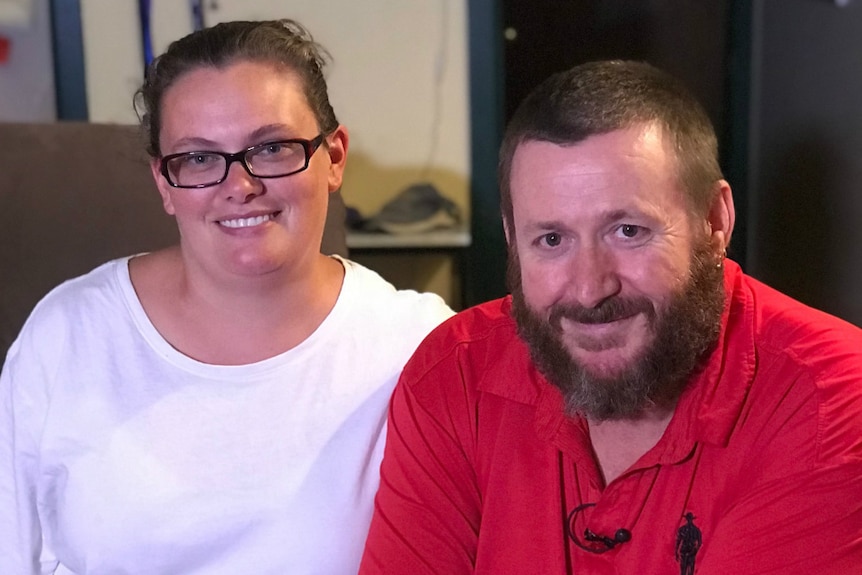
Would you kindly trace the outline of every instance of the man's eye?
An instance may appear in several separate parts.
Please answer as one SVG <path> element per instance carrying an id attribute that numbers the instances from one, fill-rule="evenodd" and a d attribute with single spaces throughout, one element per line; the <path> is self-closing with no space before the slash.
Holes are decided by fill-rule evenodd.
<path id="1" fill-rule="evenodd" d="M 628 224 L 623 224 L 625 225 L 620 226 L 620 231 L 622 235 L 628 238 L 634 238 L 639 234 L 641 229 L 640 226 Z"/>
<path id="2" fill-rule="evenodd" d="M 562 241 L 562 237 L 560 234 L 552 232 L 552 233 L 545 234 L 542 238 L 544 244 L 550 247 L 554 247 L 559 245 Z"/>

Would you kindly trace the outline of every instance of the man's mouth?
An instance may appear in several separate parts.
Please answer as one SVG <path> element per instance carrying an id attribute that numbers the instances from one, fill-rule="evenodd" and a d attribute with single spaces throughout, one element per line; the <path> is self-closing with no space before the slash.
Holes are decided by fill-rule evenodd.
<path id="1" fill-rule="evenodd" d="M 564 304 L 555 305 L 551 310 L 549 323 L 555 330 L 560 331 L 562 319 L 566 319 L 574 323 L 584 326 L 597 326 L 608 325 L 632 318 L 640 314 L 644 314 L 650 318 L 654 312 L 650 302 L 644 298 L 626 299 L 618 297 L 604 302 L 600 306 L 592 308 L 586 308 L 578 305 Z"/>

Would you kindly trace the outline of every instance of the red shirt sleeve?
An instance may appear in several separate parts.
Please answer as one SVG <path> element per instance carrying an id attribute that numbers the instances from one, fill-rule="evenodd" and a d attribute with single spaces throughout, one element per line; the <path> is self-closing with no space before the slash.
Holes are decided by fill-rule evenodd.
<path id="1" fill-rule="evenodd" d="M 862 465 L 858 462 L 846 462 L 790 476 L 757 487 L 727 510 L 699 560 L 697 575 L 744 575 L 789 574 L 822 575 L 862 573 Z"/>
<path id="2" fill-rule="evenodd" d="M 453 393 L 452 386 L 464 379 L 451 355 L 448 362 L 435 366 L 433 381 L 416 381 L 417 361 L 406 368 L 393 396 L 388 421 L 388 438 L 381 470 L 381 484 L 375 500 L 374 514 L 360 570 L 363 575 L 473 574 L 480 518 L 481 500 L 473 464 L 474 429 L 468 413 L 475 412 L 475 404 L 466 388 Z M 444 390 L 441 382 L 447 382 L 449 392 Z"/>
<path id="3" fill-rule="evenodd" d="M 809 575 L 862 574 L 862 396 L 862 360 L 855 345 L 840 341 L 819 343 L 817 353 L 809 353 L 793 362 L 776 362 L 777 367 L 762 365 L 760 369 L 771 377 L 751 392 L 750 409 L 742 415 L 747 419 L 763 418 L 763 423 L 754 427 L 760 430 L 760 437 L 739 455 L 749 461 L 742 482 L 745 486 L 723 511 L 698 566 L 698 575 L 727 575 L 804 574 Z M 767 398 L 771 387 L 786 388 L 779 401 Z M 812 366 L 813 377 L 797 366 L 803 362 Z"/>

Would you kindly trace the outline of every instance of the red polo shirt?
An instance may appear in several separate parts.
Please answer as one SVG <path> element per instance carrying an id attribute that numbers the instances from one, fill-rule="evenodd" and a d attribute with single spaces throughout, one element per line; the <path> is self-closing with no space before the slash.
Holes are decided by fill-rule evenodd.
<path id="1" fill-rule="evenodd" d="M 623 474 L 605 487 L 592 452 L 586 422 L 563 416 L 561 395 L 532 366 L 527 348 L 517 336 L 508 298 L 483 304 L 460 314 L 430 334 L 406 368 L 393 397 L 379 492 L 360 574 L 639 574 L 758 575 L 770 573 L 827 575 L 862 573 L 862 330 L 798 303 L 743 274 L 737 265 L 727 262 L 725 277 L 728 296 L 719 346 L 685 392 L 660 442 Z M 620 529 L 628 530 L 630 540 L 619 543 L 613 539 Z M 587 541 L 585 529 L 611 542 Z"/>

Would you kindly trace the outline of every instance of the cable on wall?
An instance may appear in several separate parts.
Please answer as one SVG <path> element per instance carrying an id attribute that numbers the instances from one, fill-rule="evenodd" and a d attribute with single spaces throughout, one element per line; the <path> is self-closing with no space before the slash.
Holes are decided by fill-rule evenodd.
<path id="1" fill-rule="evenodd" d="M 439 147 L 443 101 L 443 85 L 448 65 L 450 26 L 449 9 L 450 0 L 440 0 L 440 9 L 439 14 L 440 22 L 438 43 L 434 59 L 432 86 L 432 108 L 428 155 L 421 176 L 421 180 L 427 180 L 430 172 L 434 165 Z"/>

